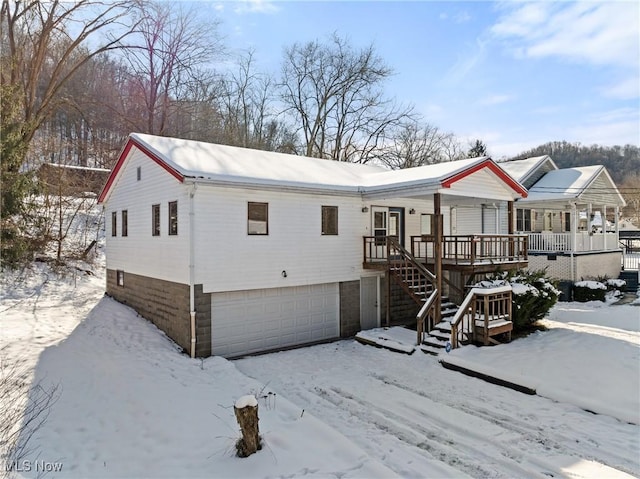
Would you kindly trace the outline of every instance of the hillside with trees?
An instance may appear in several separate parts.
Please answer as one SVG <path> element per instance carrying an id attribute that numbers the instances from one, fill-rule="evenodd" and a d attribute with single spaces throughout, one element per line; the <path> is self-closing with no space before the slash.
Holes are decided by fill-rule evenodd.
<path id="1" fill-rule="evenodd" d="M 640 148 L 632 145 L 619 146 L 583 145 L 579 143 L 571 143 L 564 141 L 554 141 L 535 147 L 518 155 L 512 159 L 521 159 L 544 155 L 549 155 L 559 168 L 565 168 L 595 165 L 601 165 L 605 166 L 616 184 L 621 185 L 628 176 L 640 175 Z"/>

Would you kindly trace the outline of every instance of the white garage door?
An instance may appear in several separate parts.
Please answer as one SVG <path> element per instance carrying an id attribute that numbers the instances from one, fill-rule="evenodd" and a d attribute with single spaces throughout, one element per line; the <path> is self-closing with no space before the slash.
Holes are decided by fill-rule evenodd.
<path id="1" fill-rule="evenodd" d="M 212 294 L 212 354 L 226 357 L 230 357 L 339 337 L 339 289 L 337 283 L 330 283 L 296 287 L 238 291 Z"/>

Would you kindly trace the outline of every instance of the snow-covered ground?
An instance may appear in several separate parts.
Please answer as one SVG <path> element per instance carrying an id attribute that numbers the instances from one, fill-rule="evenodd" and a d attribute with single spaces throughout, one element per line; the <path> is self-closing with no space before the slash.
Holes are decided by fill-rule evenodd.
<path id="1" fill-rule="evenodd" d="M 27 458 L 18 476 L 37 477 L 36 464 L 61 464 L 62 471 L 46 477 L 505 477 L 640 477 L 640 307 L 631 305 L 560 303 L 544 323 L 550 329 L 496 348 L 467 347 L 450 353 L 447 358 L 502 372 L 537 389 L 539 396 L 529 396 L 441 368 L 437 358 L 416 352 L 412 355 L 400 354 L 348 340 L 230 362 L 221 358 L 191 359 L 181 354 L 166 336 L 127 307 L 103 296 L 104 268 L 99 260 L 93 276 L 80 273 L 60 279 L 44 265 L 20 276 L 5 275 L 2 282 L 0 313 L 0 354 L 5 362 L 22 364 L 38 383 L 60 386 L 61 393 L 47 421 L 32 440 L 40 455 Z M 247 459 L 234 458 L 234 444 L 240 433 L 233 414 L 234 401 L 248 393 L 258 396 L 264 449 Z"/>

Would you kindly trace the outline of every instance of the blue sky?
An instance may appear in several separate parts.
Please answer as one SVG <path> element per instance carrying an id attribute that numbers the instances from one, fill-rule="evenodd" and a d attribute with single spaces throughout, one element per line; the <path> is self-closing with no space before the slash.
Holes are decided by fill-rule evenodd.
<path id="1" fill-rule="evenodd" d="M 198 9 L 219 18 L 227 47 L 232 50 L 254 48 L 259 68 L 277 73 L 284 45 L 326 38 L 334 31 L 349 38 L 356 47 L 374 44 L 378 53 L 395 72 L 387 86 L 388 93 L 402 102 L 413 104 L 429 123 L 455 134 L 463 141 L 480 138 L 488 145 L 490 154 L 497 158 L 508 156 L 549 141 L 564 140 L 586 144 L 640 144 L 640 2 L 523 2 L 347 1 L 207 1 L 198 3 Z"/>

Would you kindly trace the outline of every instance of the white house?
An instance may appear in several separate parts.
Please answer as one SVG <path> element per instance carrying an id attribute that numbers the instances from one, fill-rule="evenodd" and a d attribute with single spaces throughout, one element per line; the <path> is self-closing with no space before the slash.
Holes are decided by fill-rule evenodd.
<path id="1" fill-rule="evenodd" d="M 501 162 L 500 166 L 529 190 L 529 196 L 516 201 L 516 231 L 528 234 L 529 268 L 534 270 L 546 268 L 549 275 L 558 279 L 574 282 L 583 278 L 603 276 L 617 278 L 621 270 L 622 254 L 619 242 L 618 221 L 620 210 L 626 203 L 604 166 L 593 166 L 559 169 L 548 155 L 520 160 Z"/>
<path id="2" fill-rule="evenodd" d="M 494 270 L 500 262 L 508 267 L 526 266 L 526 252 L 513 234 L 512 202 L 527 195 L 526 189 L 489 158 L 477 158 L 392 172 L 381 167 L 346 163 L 141 134 L 131 134 L 99 198 L 106 215 L 107 294 L 137 310 L 193 355 L 230 357 L 349 336 L 360 330 L 394 320 L 390 272 L 379 264 L 394 246 L 393 255 L 421 256 L 428 265 L 434 234 L 450 265 L 434 262 L 440 291 L 456 287 L 454 275 L 467 279 L 476 272 Z M 413 292 L 405 278 L 399 281 L 405 291 Z M 439 241 L 450 236 L 449 243 Z"/>

